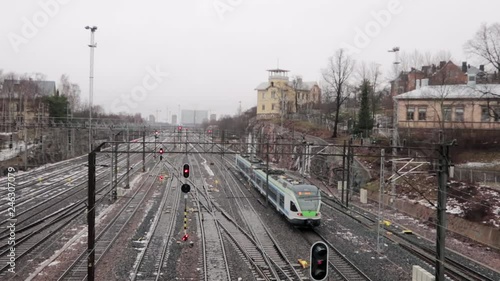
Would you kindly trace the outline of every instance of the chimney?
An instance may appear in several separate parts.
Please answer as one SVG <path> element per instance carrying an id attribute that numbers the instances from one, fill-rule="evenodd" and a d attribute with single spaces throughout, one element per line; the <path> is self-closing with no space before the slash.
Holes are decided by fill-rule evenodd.
<path id="1" fill-rule="evenodd" d="M 421 79 L 421 87 L 428 86 L 429 80 L 428 78 L 424 78 L 426 79 Z"/>
<path id="2" fill-rule="evenodd" d="M 446 63 L 446 61 L 440 61 L 439 69 L 440 67 L 440 69 L 443 68 Z"/>
<path id="3" fill-rule="evenodd" d="M 479 67 L 480 71 L 484 72 L 484 65 L 480 65 Z"/>
<path id="4" fill-rule="evenodd" d="M 474 74 L 468 74 L 468 81 L 467 85 L 470 87 L 475 87 L 476 83 L 476 75 Z"/>
<path id="5" fill-rule="evenodd" d="M 462 72 L 466 73 L 467 71 L 467 62 L 462 62 Z"/>

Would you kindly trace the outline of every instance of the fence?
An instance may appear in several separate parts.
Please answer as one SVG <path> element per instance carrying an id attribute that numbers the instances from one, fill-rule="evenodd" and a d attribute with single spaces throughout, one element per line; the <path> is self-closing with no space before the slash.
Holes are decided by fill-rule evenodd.
<path id="1" fill-rule="evenodd" d="M 476 169 L 464 168 L 454 167 L 454 175 L 452 179 L 459 181 L 474 183 L 487 183 L 494 184 L 498 186 L 500 185 L 500 171 L 488 170 L 482 170 Z"/>

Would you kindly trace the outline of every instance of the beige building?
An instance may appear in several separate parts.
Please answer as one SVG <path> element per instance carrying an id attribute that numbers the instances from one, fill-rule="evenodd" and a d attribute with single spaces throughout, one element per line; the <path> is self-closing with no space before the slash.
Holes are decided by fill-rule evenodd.
<path id="1" fill-rule="evenodd" d="M 52 96 L 56 94 L 55 81 L 46 81 L 20 80 L 10 80 L 4 80 L 0 85 L 0 131 L 7 132 L 16 131 L 24 124 L 30 124 L 39 123 L 45 120 L 49 117 L 49 110 L 48 105 L 43 102 L 43 97 Z"/>
<path id="2" fill-rule="evenodd" d="M 397 126 L 401 129 L 409 128 L 420 129 L 454 129 L 485 130 L 500 130 L 500 84 L 475 84 L 475 77 L 469 77 L 469 84 L 451 85 L 439 85 L 427 86 L 427 79 L 422 79 L 417 85 L 417 89 L 394 97 L 397 104 Z"/>
<path id="3" fill-rule="evenodd" d="M 321 91 L 316 82 L 303 82 L 301 78 L 297 78 L 292 81 L 289 80 L 288 74 L 289 70 L 277 69 L 267 70 L 269 74 L 267 82 L 262 82 L 256 87 L 257 95 L 257 119 L 268 119 L 296 113 L 309 113 L 314 108 L 320 104 L 321 98 Z"/>

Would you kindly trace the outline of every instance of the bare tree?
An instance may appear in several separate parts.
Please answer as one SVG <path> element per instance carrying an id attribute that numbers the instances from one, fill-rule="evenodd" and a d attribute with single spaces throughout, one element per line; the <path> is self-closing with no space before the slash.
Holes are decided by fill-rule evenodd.
<path id="1" fill-rule="evenodd" d="M 294 91 L 295 99 L 295 113 L 299 113 L 298 99 L 299 91 L 301 88 L 302 90 L 302 77 L 298 75 L 297 75 L 293 77 L 292 82 L 292 86 Z"/>
<path id="2" fill-rule="evenodd" d="M 500 23 L 493 23 L 490 25 L 483 23 L 472 39 L 468 40 L 464 45 L 464 49 L 466 53 L 474 55 L 479 57 L 492 65 L 500 73 Z"/>
<path id="3" fill-rule="evenodd" d="M 62 74 L 64 75 L 61 75 L 59 89 L 60 95 L 65 96 L 67 97 L 69 105 L 71 112 L 74 112 L 81 109 L 80 106 L 80 95 L 81 91 L 79 85 L 74 83 L 71 83 L 68 76 L 66 74 Z"/>
<path id="4" fill-rule="evenodd" d="M 344 49 L 338 49 L 335 54 L 335 55 L 329 58 L 327 68 L 323 70 L 323 78 L 326 84 L 326 92 L 332 92 L 335 99 L 335 110 L 334 129 L 332 137 L 335 138 L 337 137 L 337 132 L 338 128 L 340 107 L 347 97 L 346 90 L 347 85 L 350 77 L 353 72 L 355 61 L 346 53 Z"/>
<path id="5" fill-rule="evenodd" d="M 433 57 L 433 61 L 438 62 L 444 61 L 447 62 L 454 59 L 453 58 L 451 52 L 448 50 L 440 50 L 434 54 Z"/>

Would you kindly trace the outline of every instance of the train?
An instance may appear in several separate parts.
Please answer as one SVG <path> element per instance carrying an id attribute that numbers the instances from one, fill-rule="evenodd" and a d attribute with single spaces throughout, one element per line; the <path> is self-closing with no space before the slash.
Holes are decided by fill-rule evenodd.
<path id="1" fill-rule="evenodd" d="M 269 187 L 269 200 L 279 213 L 285 216 L 288 221 L 293 225 L 303 227 L 315 227 L 320 225 L 321 221 L 321 215 L 320 211 L 321 205 L 321 193 L 319 188 L 314 185 L 304 183 L 299 178 L 283 173 L 276 173 L 270 172 L 267 176 L 265 167 L 261 167 L 257 164 L 250 161 L 244 155 L 236 154 L 236 166 L 239 172 L 244 175 L 261 194 L 266 196 L 266 177 L 268 177 Z"/>

